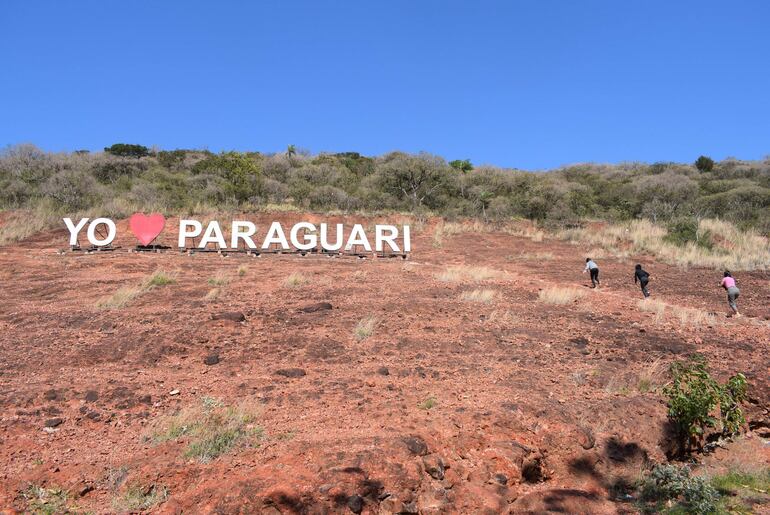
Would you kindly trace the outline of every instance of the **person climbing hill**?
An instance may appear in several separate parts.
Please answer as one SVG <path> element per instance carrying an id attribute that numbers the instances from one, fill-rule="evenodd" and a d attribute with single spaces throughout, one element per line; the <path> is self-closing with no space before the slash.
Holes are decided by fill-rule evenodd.
<path id="1" fill-rule="evenodd" d="M 583 274 L 587 271 L 590 273 L 590 277 L 592 285 L 592 288 L 596 288 L 600 284 L 599 277 L 599 268 L 597 264 L 590 258 L 586 258 L 586 265 Z"/>
<path id="2" fill-rule="evenodd" d="M 645 298 L 649 298 L 650 294 L 647 286 L 651 277 L 650 274 L 643 269 L 641 264 L 636 264 L 635 269 L 634 280 L 635 284 L 639 283 L 643 294 Z"/>
<path id="3" fill-rule="evenodd" d="M 723 278 L 720 283 L 720 286 L 724 288 L 727 292 L 728 304 L 732 310 L 736 318 L 741 316 L 738 310 L 736 301 L 740 294 L 740 290 L 736 287 L 736 282 L 729 271 L 724 271 Z"/>

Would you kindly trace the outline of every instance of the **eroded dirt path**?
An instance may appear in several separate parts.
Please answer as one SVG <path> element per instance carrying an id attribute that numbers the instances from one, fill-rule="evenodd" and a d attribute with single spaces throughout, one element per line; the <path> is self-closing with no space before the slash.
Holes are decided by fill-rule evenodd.
<path id="1" fill-rule="evenodd" d="M 0 413 L 0 505 L 22 510 L 28 485 L 64 488 L 71 507 L 111 513 L 130 484 L 168 488 L 169 498 L 154 507 L 158 512 L 361 512 L 366 513 L 552 511 L 610 513 L 633 511 L 630 505 L 611 501 L 624 485 L 637 479 L 647 460 L 662 461 L 668 448 L 665 406 L 654 387 L 664 381 L 667 364 L 696 351 L 705 354 L 720 378 L 742 370 L 751 383 L 750 421 L 769 424 L 770 274 L 740 273 L 742 319 L 728 319 L 718 272 L 697 269 L 685 271 L 639 256 L 656 279 L 651 285 L 654 298 L 716 314 L 713 326 L 685 327 L 671 314 L 660 321 L 637 307 L 641 296 L 632 281 L 633 260 L 600 259 L 603 288 L 591 291 L 581 270 L 587 249 L 555 241 L 538 242 L 496 233 L 453 235 L 435 249 L 430 224 L 416 234 L 410 261 L 268 255 L 258 259 L 240 256 L 108 253 L 89 255 L 56 253 L 67 242 L 63 230 L 41 235 L 14 248 L 0 247 Z M 237 449 L 205 464 L 184 457 L 185 439 L 157 444 L 148 439 L 156 420 L 201 402 L 203 396 L 256 407 L 263 434 L 258 446 Z M 150 290 L 119 310 L 96 309 L 95 301 L 127 285 L 136 285 L 158 268 L 174 273 L 177 282 Z M 564 307 L 539 302 L 538 291 L 549 286 L 578 286 L 588 295 Z M 449 265 L 496 269 L 498 275 L 487 280 L 446 282 L 437 278 Z M 357 322 L 369 315 L 379 320 L 372 335 L 360 342 L 353 334 Z M 490 304 L 462 300 L 463 291 L 492 290 L 498 295 Z M 754 460 L 768 464 L 770 448 L 757 436 Z M 217 299 L 206 300 L 216 276 L 227 278 Z M 212 320 L 212 314 L 242 312 L 246 321 Z M 308 282 L 292 288 L 284 283 L 290 273 L 301 273 Z M 322 302 L 331 303 L 332 309 L 302 310 Z M 220 358 L 214 365 L 203 362 L 211 354 Z M 282 215 L 288 223 L 300 215 Z"/>

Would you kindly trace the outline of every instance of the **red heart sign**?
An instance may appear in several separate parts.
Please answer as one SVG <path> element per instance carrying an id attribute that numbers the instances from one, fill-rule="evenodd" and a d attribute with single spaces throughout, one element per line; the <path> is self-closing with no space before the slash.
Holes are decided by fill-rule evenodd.
<path id="1" fill-rule="evenodd" d="M 129 225 L 131 230 L 143 246 L 148 245 L 160 234 L 164 227 L 165 223 L 165 217 L 161 214 L 157 214 L 146 215 L 142 213 L 136 213 L 129 218 Z"/>

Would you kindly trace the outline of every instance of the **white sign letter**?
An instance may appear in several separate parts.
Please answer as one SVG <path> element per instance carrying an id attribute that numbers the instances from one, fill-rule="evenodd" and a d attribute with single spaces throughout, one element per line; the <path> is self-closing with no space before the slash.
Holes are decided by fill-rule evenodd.
<path id="1" fill-rule="evenodd" d="M 360 224 L 355 224 L 352 229 L 345 248 L 346 250 L 350 250 L 354 245 L 362 245 L 366 251 L 371 252 L 371 246 L 366 236 L 363 226 Z"/>
<path id="2" fill-rule="evenodd" d="M 399 252 L 399 248 L 395 240 L 398 235 L 398 230 L 396 226 L 390 225 L 375 225 L 376 241 L 375 248 L 377 252 L 383 252 L 383 242 L 386 242 L 392 251 Z M 388 234 L 385 234 L 386 230 Z"/>
<path id="3" fill-rule="evenodd" d="M 116 235 L 116 227 L 114 222 L 107 218 L 95 218 L 89 225 L 87 232 L 87 237 L 90 243 L 95 246 L 100 246 L 109 245 L 114 239 Z M 106 225 L 108 233 L 106 237 L 102 239 L 97 239 L 95 232 L 96 228 L 102 224 Z"/>
<path id="4" fill-rule="evenodd" d="M 326 223 L 320 223 L 320 237 L 321 245 L 324 250 L 331 251 L 336 251 L 342 248 L 343 242 L 343 223 L 336 224 L 336 242 L 333 244 L 329 243 L 328 238 L 328 227 Z"/>
<path id="5" fill-rule="evenodd" d="M 251 237 L 256 233 L 256 228 L 255 224 L 249 221 L 233 221 L 232 225 L 231 242 L 231 246 L 234 250 L 238 248 L 238 240 L 243 239 L 247 248 L 252 249 L 256 249 L 256 246 Z"/>
<path id="6" fill-rule="evenodd" d="M 186 248 L 186 239 L 196 237 L 200 235 L 202 231 L 202 223 L 196 220 L 189 220 L 181 219 L 180 224 L 178 240 L 178 248 Z M 187 229 L 192 227 L 192 230 Z"/>
<path id="7" fill-rule="evenodd" d="M 289 250 L 290 248 L 282 227 L 279 222 L 273 222 L 270 227 L 262 245 L 262 249 L 265 250 L 269 249 L 270 245 L 275 243 L 280 244 L 283 250 Z"/>
<path id="8" fill-rule="evenodd" d="M 217 221 L 211 221 L 208 226 L 199 244 L 199 248 L 205 248 L 210 243 L 216 243 L 219 248 L 226 248 L 227 246 L 220 227 Z"/>
<path id="9" fill-rule="evenodd" d="M 314 225 L 308 222 L 299 222 L 293 226 L 290 232 L 290 237 L 292 245 L 299 250 L 310 250 L 317 246 L 317 236 L 314 234 L 307 234 L 307 231 L 303 235 L 304 243 L 300 243 L 298 239 L 298 234 L 301 229 L 307 229 L 305 230 L 315 232 L 316 228 Z"/>
<path id="10" fill-rule="evenodd" d="M 63 220 L 70 233 L 69 245 L 73 246 L 77 245 L 77 235 L 82 229 L 88 221 L 88 218 L 82 218 L 77 225 L 74 225 L 71 218 L 63 218 Z"/>

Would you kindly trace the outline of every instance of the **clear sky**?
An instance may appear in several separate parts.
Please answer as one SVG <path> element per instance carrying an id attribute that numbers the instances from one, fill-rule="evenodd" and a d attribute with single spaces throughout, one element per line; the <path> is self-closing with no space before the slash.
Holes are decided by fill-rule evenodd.
<path id="1" fill-rule="evenodd" d="M 31 142 L 47 150 L 98 149 L 120 141 L 164 148 L 283 151 L 289 143 L 313 151 L 357 151 L 369 155 L 395 150 L 434 152 L 449 159 L 469 158 L 475 163 L 534 169 L 587 161 L 692 161 L 700 154 L 756 160 L 770 154 L 770 3 L 766 0 L 717 1 L 515 0 L 422 1 L 418 0 L 126 1 L 60 1 L 5 0 L 0 5 L 0 145 Z"/>

